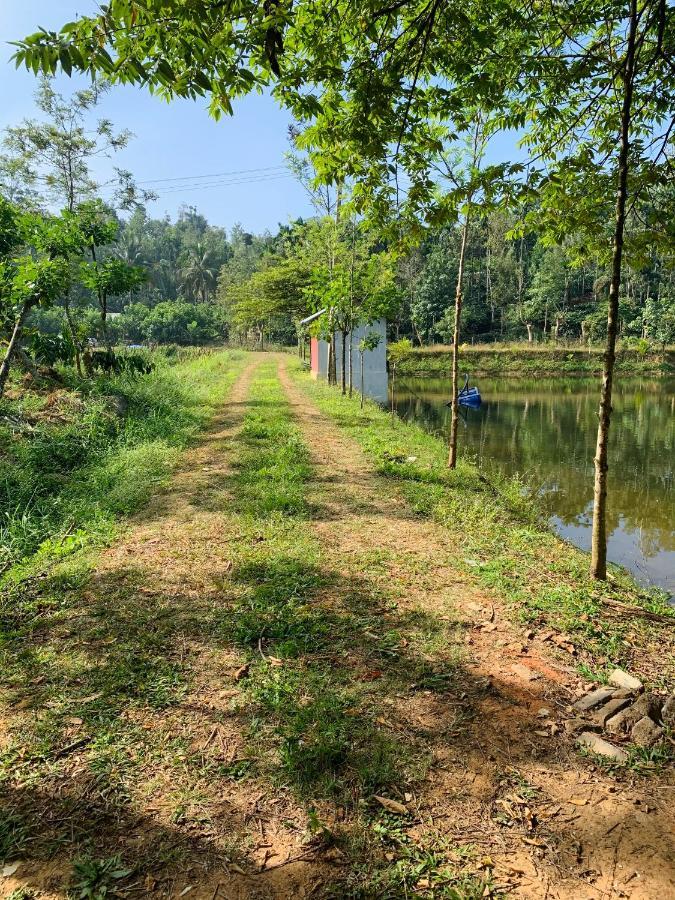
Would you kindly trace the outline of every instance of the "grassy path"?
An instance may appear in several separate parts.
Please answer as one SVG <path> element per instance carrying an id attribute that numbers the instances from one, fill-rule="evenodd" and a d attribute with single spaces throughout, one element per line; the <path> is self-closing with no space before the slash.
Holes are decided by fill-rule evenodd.
<path id="1" fill-rule="evenodd" d="M 18 868 L 0 880 L 0 897 L 57 899 L 74 894 L 198 898 L 478 898 L 510 892 L 519 897 L 667 897 L 673 892 L 671 786 L 627 772 L 611 774 L 580 758 L 568 737 L 547 725 L 572 698 L 578 677 L 510 620 L 498 597 L 468 580 L 456 563 L 460 549 L 452 531 L 417 513 L 397 481 L 377 473 L 353 438 L 311 399 L 308 383 L 286 356 L 255 355 L 232 387 L 227 403 L 199 444 L 185 453 L 170 486 L 150 501 L 123 539 L 101 555 L 85 583 L 62 583 L 63 608 L 35 618 L 13 636 L 20 667 L 2 686 L 5 709 L 0 719 L 0 860 Z"/>

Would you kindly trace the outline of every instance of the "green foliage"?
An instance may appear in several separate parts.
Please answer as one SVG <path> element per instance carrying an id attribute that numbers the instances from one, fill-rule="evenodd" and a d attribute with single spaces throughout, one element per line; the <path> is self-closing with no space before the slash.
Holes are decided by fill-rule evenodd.
<path id="1" fill-rule="evenodd" d="M 389 343 L 387 350 L 389 361 L 395 367 L 412 352 L 412 344 L 410 340 L 406 338 L 404 338 L 396 342 Z"/>
<path id="2" fill-rule="evenodd" d="M 129 876 L 134 869 L 123 868 L 120 854 L 104 859 L 96 859 L 89 857 L 80 858 L 73 863 L 73 891 L 78 900 L 103 900 L 115 887 L 115 883 Z"/>
<path id="3" fill-rule="evenodd" d="M 359 342 L 358 349 L 359 353 L 363 354 L 366 352 L 375 350 L 378 347 L 382 340 L 381 335 L 376 332 L 368 332 Z"/>

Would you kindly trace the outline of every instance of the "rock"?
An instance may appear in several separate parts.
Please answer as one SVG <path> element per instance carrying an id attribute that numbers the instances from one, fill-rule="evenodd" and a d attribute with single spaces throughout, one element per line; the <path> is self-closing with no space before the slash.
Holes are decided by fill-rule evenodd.
<path id="1" fill-rule="evenodd" d="M 574 734 L 590 727 L 595 727 L 592 725 L 589 726 L 589 722 L 585 719 L 578 717 L 566 720 L 563 724 L 566 734 Z"/>
<path id="2" fill-rule="evenodd" d="M 629 705 L 630 701 L 628 698 L 612 698 L 601 707 L 594 712 L 593 719 L 599 724 L 604 727 L 607 721 Z"/>
<path id="3" fill-rule="evenodd" d="M 622 670 L 617 668 L 610 675 L 608 680 L 610 684 L 619 688 L 623 688 L 637 692 L 641 692 L 643 688 L 642 683 L 638 679 Z"/>
<path id="4" fill-rule="evenodd" d="M 616 734 L 628 733 L 639 720 L 645 716 L 657 723 L 660 719 L 660 701 L 654 694 L 643 694 L 631 705 L 606 720 L 605 725 L 607 731 Z"/>
<path id="5" fill-rule="evenodd" d="M 613 692 L 612 697 L 617 699 L 621 699 L 630 698 L 634 696 L 635 692 L 629 689 L 624 688 L 618 689 Z"/>
<path id="6" fill-rule="evenodd" d="M 628 758 L 628 754 L 623 750 L 608 742 L 594 733 L 586 731 L 581 734 L 578 739 L 578 744 L 592 752 L 620 763 L 626 762 Z"/>
<path id="7" fill-rule="evenodd" d="M 661 711 L 661 719 L 664 725 L 675 729 L 675 693 L 674 691 L 666 701 Z"/>
<path id="8" fill-rule="evenodd" d="M 651 747 L 661 738 L 664 732 L 663 728 L 655 724 L 649 717 L 645 716 L 638 721 L 633 727 L 631 731 L 631 738 L 634 743 L 642 747 Z"/>
<path id="9" fill-rule="evenodd" d="M 613 694 L 613 689 L 607 688 L 599 688 L 582 697 L 573 704 L 575 710 L 582 712 L 589 711 L 611 699 Z"/>

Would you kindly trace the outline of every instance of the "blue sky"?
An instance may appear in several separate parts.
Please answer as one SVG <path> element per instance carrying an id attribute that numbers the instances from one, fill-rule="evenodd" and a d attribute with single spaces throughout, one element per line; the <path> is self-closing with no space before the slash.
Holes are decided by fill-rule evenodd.
<path id="1" fill-rule="evenodd" d="M 128 128 L 136 135 L 127 148 L 115 156 L 115 163 L 133 172 L 139 184 L 145 181 L 261 169 L 283 165 L 285 152 L 288 148 L 287 131 L 291 119 L 271 98 L 257 95 L 244 98 L 235 105 L 235 115 L 216 123 L 209 117 L 204 101 L 178 101 L 168 104 L 142 90 L 115 86 L 98 107 L 97 116 L 109 117 L 117 126 Z M 215 186 L 212 179 L 202 180 L 212 186 L 188 190 L 175 182 L 159 182 L 145 185 L 160 193 L 159 199 L 147 205 L 149 212 L 156 217 L 168 213 L 174 217 L 182 204 L 194 205 L 213 223 L 229 228 L 237 221 L 250 231 L 276 230 L 276 226 L 298 216 L 311 215 L 312 210 L 302 187 L 289 176 L 264 181 Z M 0 0 L 0 129 L 36 114 L 32 97 L 36 87 L 36 79 L 24 69 L 17 70 L 9 60 L 13 50 L 6 43 L 35 31 L 41 26 L 56 29 L 79 14 L 88 14 L 97 7 L 93 0 Z M 57 89 L 66 94 L 88 82 L 84 78 L 59 76 L 56 81 Z M 111 163 L 104 162 L 94 171 L 102 182 L 111 172 Z"/>

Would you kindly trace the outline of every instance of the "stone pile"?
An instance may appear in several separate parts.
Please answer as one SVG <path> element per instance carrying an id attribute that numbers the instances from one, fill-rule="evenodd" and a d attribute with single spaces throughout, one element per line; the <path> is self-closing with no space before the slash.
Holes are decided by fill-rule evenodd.
<path id="1" fill-rule="evenodd" d="M 564 724 L 569 732 L 580 732 L 578 743 L 591 751 L 610 758 L 618 762 L 624 762 L 629 758 L 625 750 L 600 736 L 602 732 L 613 738 L 645 748 L 653 747 L 664 738 L 666 728 L 675 730 L 675 692 L 666 700 L 653 693 L 645 693 L 643 685 L 639 680 L 620 669 L 615 669 L 610 675 L 607 686 L 600 687 L 584 695 L 572 705 L 577 716 Z"/>

